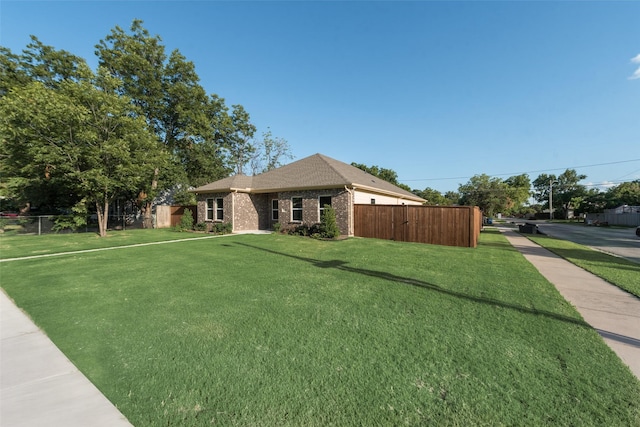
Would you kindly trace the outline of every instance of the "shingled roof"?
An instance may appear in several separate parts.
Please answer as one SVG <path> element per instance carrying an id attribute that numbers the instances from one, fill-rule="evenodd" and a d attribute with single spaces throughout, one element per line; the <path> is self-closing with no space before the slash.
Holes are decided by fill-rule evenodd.
<path id="1" fill-rule="evenodd" d="M 254 176 L 237 175 L 207 184 L 191 191 L 195 193 L 206 193 L 235 191 L 257 193 L 335 188 L 346 187 L 395 196 L 416 201 L 425 201 L 414 194 L 350 165 L 321 154 L 315 154 L 276 169 Z"/>

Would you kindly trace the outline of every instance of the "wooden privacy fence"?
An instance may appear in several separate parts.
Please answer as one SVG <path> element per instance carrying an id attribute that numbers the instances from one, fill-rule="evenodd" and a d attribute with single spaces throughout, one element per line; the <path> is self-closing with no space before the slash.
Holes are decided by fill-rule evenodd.
<path id="1" fill-rule="evenodd" d="M 451 246 L 476 247 L 482 223 L 481 211 L 478 207 L 462 206 L 451 207 L 447 206 L 386 205 L 354 205 L 354 235 L 360 237 L 366 237 L 411 242 L 416 242 Z"/>
<path id="2" fill-rule="evenodd" d="M 179 224 L 182 217 L 186 208 L 190 209 L 195 222 L 196 210 L 197 206 L 178 206 L 160 205 L 156 207 L 156 228 L 163 228 L 174 227 Z"/>

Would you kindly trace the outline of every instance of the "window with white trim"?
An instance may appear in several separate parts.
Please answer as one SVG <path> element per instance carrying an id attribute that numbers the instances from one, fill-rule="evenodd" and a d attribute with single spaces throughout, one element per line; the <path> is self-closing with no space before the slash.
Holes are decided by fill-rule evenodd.
<path id="1" fill-rule="evenodd" d="M 222 221 L 224 217 L 224 211 L 223 209 L 224 205 L 223 198 L 216 198 L 216 215 L 215 220 L 218 221 Z"/>
<path id="2" fill-rule="evenodd" d="M 319 217 L 320 221 L 323 218 L 326 205 L 331 206 L 331 196 L 320 196 L 319 199 Z"/>
<path id="3" fill-rule="evenodd" d="M 214 217 L 215 203 L 213 198 L 210 198 L 206 199 L 206 220 L 210 221 L 214 220 Z"/>
<path id="4" fill-rule="evenodd" d="M 292 208 L 291 211 L 291 215 L 292 221 L 299 222 L 301 222 L 303 217 L 302 212 L 303 212 L 302 208 L 303 204 L 302 201 L 302 197 L 292 197 L 291 200 L 291 204 Z"/>
<path id="5" fill-rule="evenodd" d="M 278 221 L 279 219 L 278 203 L 278 199 L 272 199 L 272 220 L 274 221 Z"/>

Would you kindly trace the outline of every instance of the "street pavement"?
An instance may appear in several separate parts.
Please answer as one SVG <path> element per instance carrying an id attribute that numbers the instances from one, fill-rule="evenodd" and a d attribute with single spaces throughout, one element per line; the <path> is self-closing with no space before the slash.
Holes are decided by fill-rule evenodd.
<path id="1" fill-rule="evenodd" d="M 131 425 L 115 407 L 66 357 L 34 323 L 22 312 L 4 292 L 0 291 L 0 427 L 131 427 Z"/>
<path id="2" fill-rule="evenodd" d="M 508 240 L 550 282 L 555 286 L 564 298 L 576 308 L 586 322 L 598 332 L 606 343 L 640 380 L 640 299 L 567 261 L 533 242 L 510 228 L 498 227 Z"/>

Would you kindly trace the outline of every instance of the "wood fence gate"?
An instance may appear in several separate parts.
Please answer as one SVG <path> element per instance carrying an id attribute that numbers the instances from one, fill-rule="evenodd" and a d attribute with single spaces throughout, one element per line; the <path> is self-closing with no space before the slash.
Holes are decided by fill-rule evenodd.
<path id="1" fill-rule="evenodd" d="M 388 205 L 354 205 L 354 236 L 411 242 L 416 242 L 451 246 L 476 247 L 478 238 L 482 224 L 482 216 L 478 207 L 460 206 L 451 207 L 445 206 Z"/>

